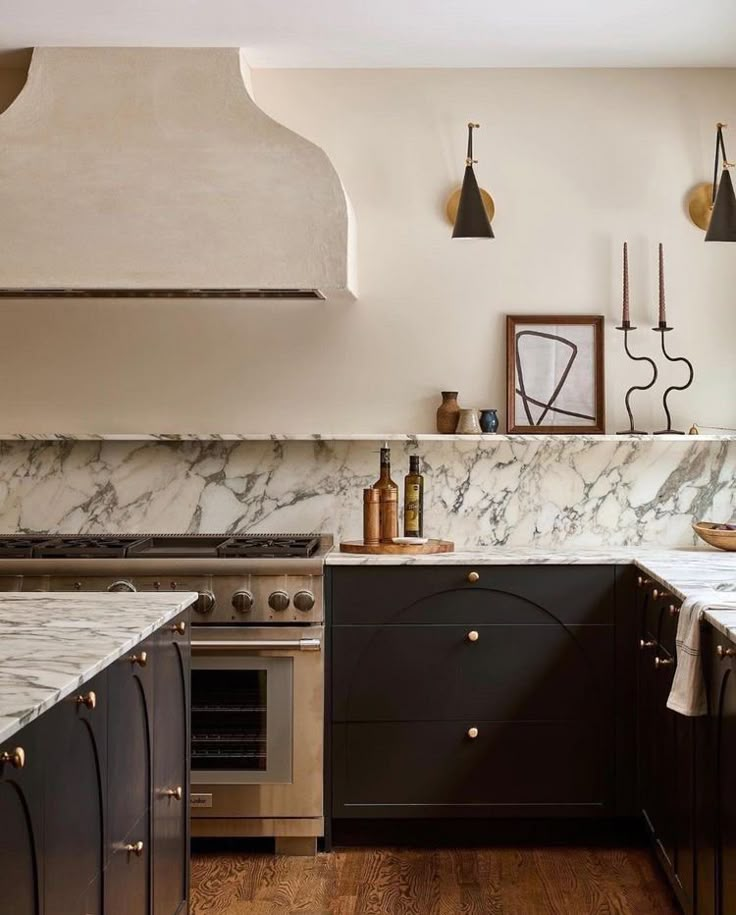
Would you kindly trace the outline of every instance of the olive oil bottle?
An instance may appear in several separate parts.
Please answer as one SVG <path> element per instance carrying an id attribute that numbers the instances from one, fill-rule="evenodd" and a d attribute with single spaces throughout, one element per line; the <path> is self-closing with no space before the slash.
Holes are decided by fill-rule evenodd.
<path id="1" fill-rule="evenodd" d="M 423 513 L 424 479 L 420 471 L 419 456 L 411 455 L 409 471 L 405 478 L 404 495 L 404 537 L 423 537 Z"/>

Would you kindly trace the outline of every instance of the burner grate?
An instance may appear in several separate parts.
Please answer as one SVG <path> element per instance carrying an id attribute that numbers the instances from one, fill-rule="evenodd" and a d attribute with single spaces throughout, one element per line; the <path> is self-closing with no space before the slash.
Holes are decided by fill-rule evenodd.
<path id="1" fill-rule="evenodd" d="M 47 540 L 35 546 L 32 552 L 33 558 L 125 558 L 129 548 L 140 542 L 140 537 L 61 537 Z"/>
<path id="2" fill-rule="evenodd" d="M 48 541 L 48 537 L 41 536 L 33 537 L 11 536 L 0 539 L 0 558 L 31 558 L 34 554 L 34 549 L 40 545 Z"/>
<path id="3" fill-rule="evenodd" d="M 320 539 L 318 535 L 260 535 L 255 534 L 233 537 L 227 541 L 218 548 L 217 555 L 223 557 L 250 558 L 281 558 L 310 557 L 319 549 Z"/>

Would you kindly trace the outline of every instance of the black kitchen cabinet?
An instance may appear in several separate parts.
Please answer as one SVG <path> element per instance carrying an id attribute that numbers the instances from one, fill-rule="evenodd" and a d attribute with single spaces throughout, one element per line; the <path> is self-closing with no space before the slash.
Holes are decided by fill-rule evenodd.
<path id="1" fill-rule="evenodd" d="M 3 911 L 19 915 L 179 915 L 187 911 L 188 887 L 189 639 L 187 611 L 23 729 L 0 749 L 0 878 Z"/>
<path id="2" fill-rule="evenodd" d="M 82 910 L 87 915 L 99 915 L 103 912 L 102 879 L 105 857 L 104 811 L 107 788 L 107 708 L 108 688 L 107 671 L 83 685 L 80 690 L 58 703 L 42 718 L 45 744 L 53 750 L 53 764 L 45 766 L 44 807 L 44 911 L 45 915 L 62 915 Z"/>
<path id="3" fill-rule="evenodd" d="M 713 900 L 711 908 L 702 911 L 716 915 L 730 915 L 736 911 L 736 645 L 717 631 L 709 627 L 707 641 L 709 652 L 709 689 L 711 734 L 707 745 L 713 754 L 710 763 L 711 784 L 704 789 L 711 802 L 711 817 L 706 807 L 701 808 L 707 817 L 705 831 L 711 833 L 712 841 L 707 843 L 699 865 L 707 872 L 701 879 L 705 890 L 712 885 Z"/>
<path id="4" fill-rule="evenodd" d="M 616 642 L 615 569 L 608 567 L 498 567 L 424 566 L 420 568 L 334 568 L 331 574 L 331 678 L 332 816 L 336 819 L 611 815 L 617 810 L 617 694 Z"/>
<path id="5" fill-rule="evenodd" d="M 158 666 L 155 638 L 151 637 L 110 668 L 110 706 L 108 818 L 109 847 L 111 855 L 106 875 L 106 914 L 111 915 L 132 915 L 137 911 L 144 915 L 150 911 L 151 870 L 152 728 L 154 717 L 154 668 Z"/>
<path id="6" fill-rule="evenodd" d="M 42 728 L 39 721 L 34 721 L 4 744 L 0 744 L 0 884 L 3 910 L 14 915 L 41 915 L 43 900 L 43 802 L 44 776 Z"/>
<path id="7" fill-rule="evenodd" d="M 153 886 L 155 915 L 175 915 L 186 910 L 189 881 L 189 810 L 185 799 L 189 796 L 190 696 L 190 644 L 185 621 L 180 620 L 167 626 L 157 634 L 155 678 L 154 730 L 155 736 L 153 763 Z M 164 693 L 167 697 L 166 703 L 158 700 Z"/>
<path id="8" fill-rule="evenodd" d="M 639 804 L 655 850 L 683 909 L 690 914 L 695 911 L 695 869 L 696 865 L 695 832 L 696 783 L 695 776 L 695 721 L 668 709 L 667 704 L 676 665 L 675 640 L 679 603 L 655 583 L 640 576 L 637 603 L 640 624 L 637 680 L 638 684 L 637 711 Z"/>

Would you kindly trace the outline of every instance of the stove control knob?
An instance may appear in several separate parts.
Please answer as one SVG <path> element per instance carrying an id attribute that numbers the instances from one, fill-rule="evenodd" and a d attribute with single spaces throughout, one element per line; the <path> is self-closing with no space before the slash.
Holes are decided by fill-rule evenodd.
<path id="1" fill-rule="evenodd" d="M 288 593 L 282 590 L 278 590 L 271 593 L 268 600 L 268 603 L 272 610 L 279 612 L 285 611 L 289 607 L 290 601 Z"/>
<path id="2" fill-rule="evenodd" d="M 193 605 L 193 608 L 197 613 L 205 615 L 210 613 L 214 609 L 215 603 L 215 596 L 211 591 L 207 590 L 199 592 L 197 599 Z"/>
<path id="3" fill-rule="evenodd" d="M 301 590 L 296 592 L 293 599 L 295 607 L 300 611 L 305 612 L 309 612 L 315 606 L 315 598 L 313 593 L 307 590 Z"/>
<path id="4" fill-rule="evenodd" d="M 254 600 L 252 593 L 247 590 L 243 589 L 235 591 L 232 597 L 232 606 L 237 612 L 242 614 L 248 612 L 253 608 Z"/>
<path id="5" fill-rule="evenodd" d="M 136 592 L 137 590 L 135 586 L 130 581 L 124 580 L 118 580 L 109 585 L 108 592 Z"/>

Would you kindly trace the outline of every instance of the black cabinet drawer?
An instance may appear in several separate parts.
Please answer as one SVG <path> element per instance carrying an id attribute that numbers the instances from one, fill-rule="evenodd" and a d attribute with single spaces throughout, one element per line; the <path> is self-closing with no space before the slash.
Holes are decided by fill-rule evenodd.
<path id="1" fill-rule="evenodd" d="M 509 816 L 597 815 L 605 813 L 612 803 L 612 725 L 570 721 L 500 723 L 468 719 L 454 722 L 376 723 L 347 723 L 334 725 L 333 814 L 338 817 Z M 478 728 L 474 740 L 467 735 L 470 728 Z"/>
<path id="2" fill-rule="evenodd" d="M 429 626 L 337 626 L 333 628 L 333 721 L 456 720 L 472 717 L 498 720 L 576 720 L 611 717 L 614 685 L 614 628 L 609 626 L 479 625 L 473 629 L 467 626 L 437 625 Z"/>
<path id="3" fill-rule="evenodd" d="M 614 623 L 614 568 L 595 566 L 440 566 L 371 568 L 333 568 L 332 573 L 332 622 L 338 624 L 499 623 Z M 473 571 L 478 575 L 477 580 L 471 581 Z"/>

